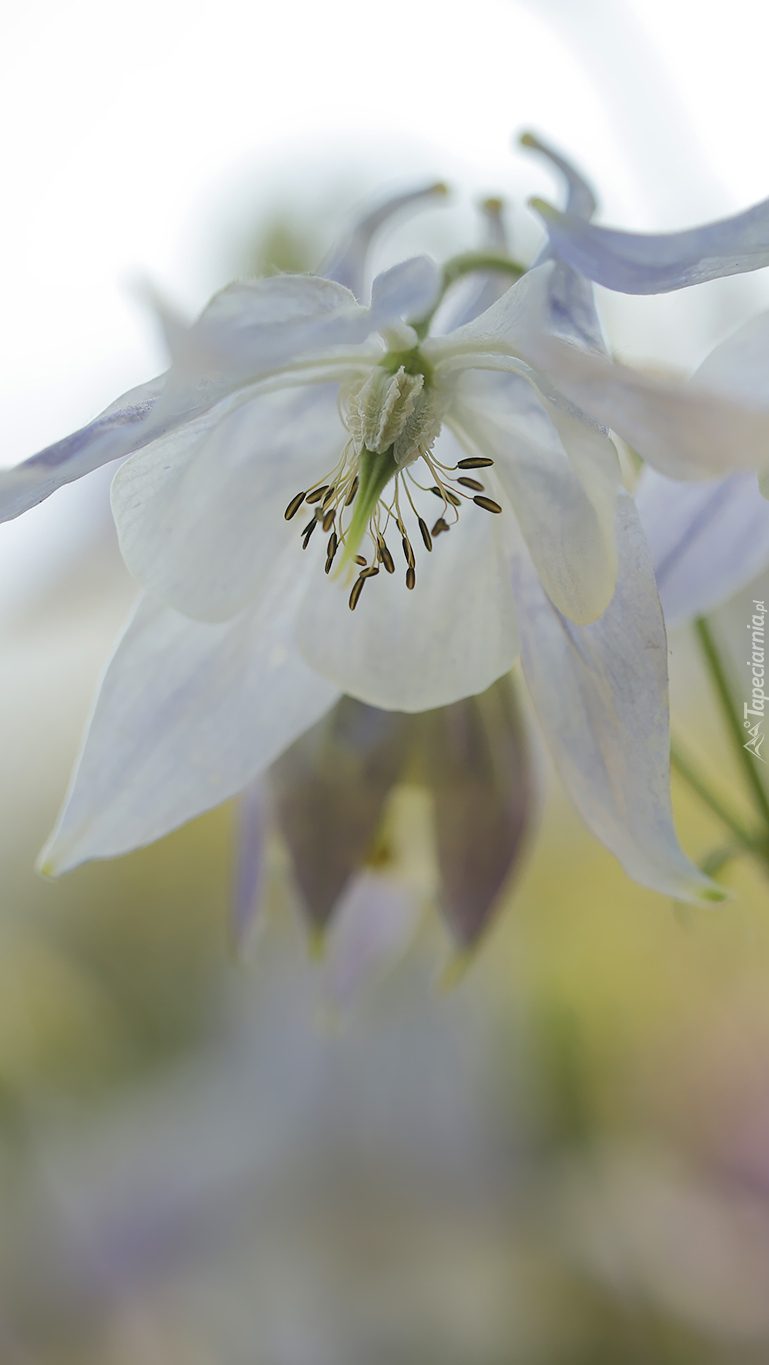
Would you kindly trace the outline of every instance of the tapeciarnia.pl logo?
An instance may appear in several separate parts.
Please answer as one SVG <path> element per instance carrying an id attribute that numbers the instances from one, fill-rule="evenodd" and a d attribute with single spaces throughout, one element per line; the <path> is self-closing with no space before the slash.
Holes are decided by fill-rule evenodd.
<path id="1" fill-rule="evenodd" d="M 764 624 L 766 609 L 763 601 L 754 600 L 753 605 L 756 610 L 746 628 L 752 632 L 752 656 L 747 662 L 752 671 L 751 678 L 752 691 L 750 703 L 744 702 L 744 725 L 749 734 L 749 740 L 742 746 L 762 762 L 766 762 L 760 751 L 764 740 L 763 725 L 767 697 L 764 691 L 765 669 L 765 643 Z M 754 722 L 748 717 L 755 718 Z"/>

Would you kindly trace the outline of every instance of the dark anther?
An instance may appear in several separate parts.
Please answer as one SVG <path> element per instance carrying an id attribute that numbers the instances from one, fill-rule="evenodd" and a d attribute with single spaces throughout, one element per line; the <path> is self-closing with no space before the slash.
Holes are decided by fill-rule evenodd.
<path id="1" fill-rule="evenodd" d="M 382 536 L 380 536 L 378 542 L 378 553 L 380 560 L 383 564 L 387 572 L 391 574 L 395 572 L 395 565 L 391 554 Z"/>
<path id="2" fill-rule="evenodd" d="M 408 566 L 406 574 L 406 585 L 408 589 L 413 590 L 416 583 L 416 578 L 414 566 Z"/>
<path id="3" fill-rule="evenodd" d="M 328 532 L 331 528 L 334 522 L 336 513 L 334 508 L 327 511 L 323 517 L 322 522 L 324 532 Z"/>
<path id="4" fill-rule="evenodd" d="M 425 547 L 428 551 L 432 551 L 432 539 L 426 523 L 420 516 L 418 522 L 420 531 Z"/>
<path id="5" fill-rule="evenodd" d="M 322 498 L 328 487 L 327 485 L 323 485 L 306 495 L 306 501 L 310 504 L 316 503 Z"/>
<path id="6" fill-rule="evenodd" d="M 432 528 L 432 536 L 435 537 L 443 532 L 447 532 L 450 528 L 446 521 L 442 518 L 438 518 Z"/>
<path id="7" fill-rule="evenodd" d="M 305 498 L 305 492 L 300 492 L 291 500 L 286 509 L 284 515 L 286 520 L 291 520 L 297 513 Z"/>
<path id="8" fill-rule="evenodd" d="M 357 604 L 366 581 L 362 574 L 356 581 L 350 594 L 349 603 L 350 610 L 354 610 Z"/>
<path id="9" fill-rule="evenodd" d="M 476 496 L 472 499 L 475 504 L 492 513 L 501 513 L 503 508 L 495 501 L 487 497 L 481 496 Z"/>
<path id="10" fill-rule="evenodd" d="M 471 469 L 491 466 L 494 462 L 492 459 L 483 457 L 471 457 L 459 461 L 457 467 L 461 469 Z"/>
<path id="11" fill-rule="evenodd" d="M 335 494 L 335 486 L 328 486 L 328 489 L 323 499 L 322 506 L 324 509 L 334 496 Z"/>
<path id="12" fill-rule="evenodd" d="M 345 504 L 346 507 L 352 503 L 356 495 L 359 484 L 359 477 L 356 475 L 346 499 Z"/>
<path id="13" fill-rule="evenodd" d="M 303 548 L 306 548 L 309 542 L 311 536 L 317 524 L 317 520 L 313 518 L 304 529 L 303 534 L 304 539 L 303 542 Z"/>
<path id="14" fill-rule="evenodd" d="M 475 479 L 467 477 L 460 477 L 457 482 L 467 488 L 477 491 L 484 492 L 484 485 L 479 481 Z"/>
<path id="15" fill-rule="evenodd" d="M 326 575 L 330 572 L 338 546 L 338 539 L 336 533 L 332 532 L 328 542 L 327 551 L 327 558 L 325 568 Z"/>
<path id="16" fill-rule="evenodd" d="M 359 575 L 360 579 L 364 579 L 379 575 L 379 568 L 375 566 L 369 566 Z"/>
<path id="17" fill-rule="evenodd" d="M 367 565 L 367 561 L 364 556 L 359 555 L 354 556 L 354 562 L 360 565 L 365 567 Z"/>
<path id="18" fill-rule="evenodd" d="M 409 566 L 409 567 L 413 568 L 415 564 L 415 560 L 413 550 L 407 537 L 404 535 L 402 538 L 402 544 L 404 555 Z"/>

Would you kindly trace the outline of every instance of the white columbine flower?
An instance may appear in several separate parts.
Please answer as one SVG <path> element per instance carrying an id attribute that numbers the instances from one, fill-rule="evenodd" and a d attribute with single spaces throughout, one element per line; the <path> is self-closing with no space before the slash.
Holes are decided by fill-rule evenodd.
<path id="1" fill-rule="evenodd" d="M 521 656 L 529 687 L 559 768 L 587 823 L 638 881 L 688 899 L 709 887 L 678 846 L 669 809 L 666 641 L 651 565 L 632 501 L 620 487 L 616 452 L 588 393 L 577 408 L 566 381 L 590 357 L 600 361 L 601 397 L 611 385 L 587 282 L 560 260 L 543 259 L 482 314 L 445 335 L 424 335 L 440 295 L 440 274 L 432 261 L 420 256 L 379 275 L 365 306 L 337 279 L 283 274 L 232 286 L 217 295 L 188 333 L 175 339 L 169 374 L 118 401 L 90 426 L 6 475 L 0 489 L 5 515 L 16 515 L 61 484 L 106 461 L 130 453 L 113 482 L 113 508 L 124 558 L 145 591 L 105 673 L 72 787 L 44 860 L 49 873 L 131 850 L 241 790 L 344 693 L 385 709 L 420 712 L 484 690 Z M 677 473 L 681 465 L 675 399 L 661 406 L 648 398 L 653 438 L 669 422 L 669 454 L 652 438 L 648 458 Z M 589 217 L 593 197 L 571 168 L 548 152 L 568 177 L 570 210 Z M 729 469 L 732 443 L 711 439 L 709 460 Z M 615 410 L 628 392 L 623 370 L 618 376 Z"/>

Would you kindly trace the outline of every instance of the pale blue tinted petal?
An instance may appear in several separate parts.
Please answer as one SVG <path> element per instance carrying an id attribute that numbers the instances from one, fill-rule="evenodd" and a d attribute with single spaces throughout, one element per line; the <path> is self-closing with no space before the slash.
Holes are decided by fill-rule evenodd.
<path id="1" fill-rule="evenodd" d="M 592 283 L 560 257 L 552 241 L 548 240 L 536 260 L 536 266 L 554 257 L 557 263 L 549 279 L 549 324 L 553 331 L 594 349 L 604 350 L 604 340 L 595 307 Z M 520 140 L 522 145 L 540 152 L 556 167 L 566 180 L 568 193 L 566 212 L 582 219 L 589 220 L 596 209 L 596 199 L 590 186 L 570 162 L 548 144 L 530 134 L 524 134 Z"/>
<path id="2" fill-rule="evenodd" d="M 221 405 L 134 455 L 118 472 L 112 487 L 112 504 L 122 553 L 129 568 L 145 589 L 179 611 L 200 620 L 216 621 L 230 618 L 257 597 L 285 545 L 296 540 L 313 509 L 303 509 L 288 523 L 283 514 L 293 496 L 312 487 L 336 466 L 347 436 L 338 415 L 336 384 L 256 396 L 247 401 Z"/>
<path id="3" fill-rule="evenodd" d="M 450 414 L 458 435 L 466 434 L 468 451 L 494 458 L 497 475 L 508 496 L 542 582 L 553 603 L 572 620 L 584 623 L 598 618 L 612 597 L 616 576 L 615 527 L 615 497 L 620 475 L 615 449 L 603 431 L 570 412 L 560 410 L 520 376 L 479 373 L 467 376 Z"/>
<path id="4" fill-rule="evenodd" d="M 720 394 L 712 384 L 706 388 L 699 375 L 685 384 L 635 371 L 553 337 L 537 336 L 531 331 L 528 344 L 532 361 L 566 397 L 587 413 L 619 434 L 644 460 L 672 478 L 701 479 L 765 465 L 769 456 L 769 407 L 750 406 Z"/>
<path id="5" fill-rule="evenodd" d="M 343 286 L 317 276 L 282 274 L 230 285 L 213 298 L 189 332 L 185 344 L 179 350 L 181 372 L 207 371 L 218 365 L 226 369 L 229 375 L 240 374 L 254 378 L 262 374 L 277 371 L 300 355 L 318 355 L 335 347 L 361 343 L 375 327 L 370 315 Z"/>
<path id="6" fill-rule="evenodd" d="M 416 209 L 433 199 L 446 197 L 447 191 L 443 184 L 437 183 L 415 189 L 390 198 L 360 218 L 343 247 L 334 250 L 319 268 L 319 274 L 344 286 L 362 300 L 366 277 L 366 264 L 372 240 L 384 224 L 404 211 Z"/>
<path id="7" fill-rule="evenodd" d="M 124 455 L 158 435 L 158 427 L 151 424 L 152 412 L 164 384 L 164 375 L 127 392 L 87 426 L 40 452 L 14 468 L 0 470 L 0 522 L 13 519 L 45 499 L 63 485 L 76 480 L 100 466 Z"/>
<path id="8" fill-rule="evenodd" d="M 694 483 L 670 480 L 650 469 L 645 469 L 636 494 L 638 510 L 649 544 L 660 597 L 668 626 L 706 614 L 725 601 L 769 564 L 769 505 L 759 492 L 755 473 L 741 473 L 720 480 Z"/>
<path id="9" fill-rule="evenodd" d="M 378 329 L 398 319 L 416 319 L 427 313 L 437 300 L 441 284 L 441 274 L 435 262 L 427 256 L 418 256 L 402 262 L 379 274 L 373 282 L 370 312 L 372 329 Z"/>
<path id="10" fill-rule="evenodd" d="M 769 264 L 769 199 L 733 217 L 692 229 L 668 234 L 639 234 L 598 227 L 571 213 L 563 214 L 541 200 L 532 200 L 532 206 L 544 220 L 554 253 L 587 277 L 613 290 L 633 294 L 649 294 L 666 292 L 720 277 L 757 269 Z"/>
<path id="11" fill-rule="evenodd" d="M 595 211 L 597 204 L 593 190 L 572 163 L 544 140 L 530 133 L 524 133 L 519 140 L 521 145 L 539 152 L 547 158 L 559 171 L 566 181 L 568 192 L 566 212 L 579 218 L 589 220 Z"/>
<path id="12" fill-rule="evenodd" d="M 666 636 L 649 555 L 632 498 L 622 490 L 618 501 L 619 574 L 615 596 L 603 616 L 592 625 L 575 626 L 556 611 L 542 589 L 531 564 L 522 558 L 516 561 L 514 578 L 521 633 L 521 656 L 526 680 L 558 771 L 588 828 L 617 857 L 631 878 L 659 892 L 687 901 L 707 896 L 713 886 L 685 856 L 675 835 L 669 791 L 669 739 Z"/>
<path id="13" fill-rule="evenodd" d="M 259 611 L 244 614 L 225 624 L 201 624 L 176 613 L 150 598 L 143 598 L 105 673 L 68 797 L 51 840 L 41 856 L 42 871 L 54 876 L 90 859 L 113 857 L 152 841 L 243 789 L 336 700 L 338 689 L 313 673 L 297 654 L 293 641 L 293 617 L 304 586 L 294 558 L 286 556 L 276 570 L 272 593 Z"/>
<path id="14" fill-rule="evenodd" d="M 180 357 L 179 369 L 188 385 L 192 374 L 223 366 L 231 382 L 237 376 L 253 378 L 280 370 L 299 357 L 314 357 L 339 348 L 358 345 L 381 327 L 409 315 L 419 315 L 429 309 L 440 285 L 438 268 L 428 257 L 418 257 L 402 262 L 379 275 L 373 283 L 371 308 L 362 307 L 347 288 L 323 277 L 283 274 L 231 285 L 213 299 L 188 334 L 185 356 Z"/>
<path id="15" fill-rule="evenodd" d="M 381 573 L 367 582 L 354 612 L 347 606 L 352 583 L 324 576 L 321 555 L 298 619 L 297 640 L 309 664 L 351 696 L 387 710 L 422 711 L 483 691 L 513 665 L 517 652 L 515 613 L 509 582 L 509 519 L 471 505 L 463 507 L 457 526 L 435 538 L 432 554 L 424 551 L 418 530 L 409 512 L 404 515 L 416 556 L 416 588 L 410 592 L 404 583 L 406 564 L 401 552 L 400 536 L 393 524 L 385 535 L 396 563 L 396 574 Z M 445 430 L 436 448 L 440 460 L 453 465 L 465 452 Z M 425 493 L 417 503 L 430 523 L 440 514 L 442 502 Z M 492 497 L 503 497 L 491 483 Z"/>

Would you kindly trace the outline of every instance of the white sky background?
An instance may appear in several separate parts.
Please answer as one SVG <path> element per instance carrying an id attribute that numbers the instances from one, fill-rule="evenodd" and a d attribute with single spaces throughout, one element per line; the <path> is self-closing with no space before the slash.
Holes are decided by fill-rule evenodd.
<path id="1" fill-rule="evenodd" d="M 474 230 L 473 198 L 501 191 L 518 205 L 512 218 L 520 249 L 533 250 L 538 228 L 522 206 L 532 192 L 554 198 L 560 187 L 533 155 L 509 150 L 511 134 L 530 126 L 558 144 L 580 163 L 599 190 L 602 222 L 641 229 L 672 229 L 731 212 L 769 195 L 769 85 L 765 78 L 769 9 L 763 0 L 733 0 L 727 10 L 707 0 L 505 0 L 278 1 L 133 0 L 128 6 L 89 0 L 26 0 L 7 24 L 0 65 L 4 208 L 0 222 L 3 316 L 0 464 L 12 464 L 85 422 L 119 393 L 164 367 L 154 328 L 129 291 L 132 281 L 147 275 L 192 314 L 222 282 L 251 220 L 287 204 L 306 214 L 322 235 L 370 193 L 441 177 L 457 188 L 453 204 L 395 232 L 382 248 L 382 262 L 427 243 L 438 256 L 462 247 Z M 611 298 L 603 304 L 611 339 L 626 357 L 656 355 L 684 365 L 696 364 L 717 336 L 769 302 L 766 272 L 658 299 Z M 40 513 L 29 517 L 29 532 L 2 527 L 7 552 L 46 524 Z"/>

